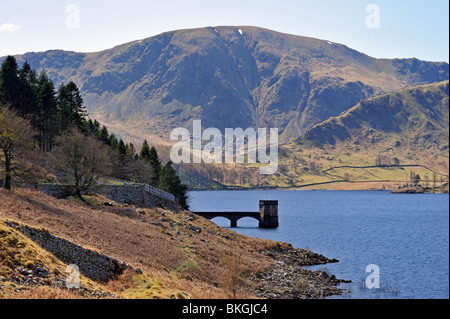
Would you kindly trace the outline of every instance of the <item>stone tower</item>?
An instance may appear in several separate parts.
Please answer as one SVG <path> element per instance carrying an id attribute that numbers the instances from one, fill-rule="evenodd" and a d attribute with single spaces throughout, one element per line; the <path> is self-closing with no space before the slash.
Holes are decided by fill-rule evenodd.
<path id="1" fill-rule="evenodd" d="M 260 200 L 259 205 L 260 215 L 262 220 L 259 225 L 260 228 L 276 228 L 279 226 L 278 215 L 278 201 L 276 200 Z"/>

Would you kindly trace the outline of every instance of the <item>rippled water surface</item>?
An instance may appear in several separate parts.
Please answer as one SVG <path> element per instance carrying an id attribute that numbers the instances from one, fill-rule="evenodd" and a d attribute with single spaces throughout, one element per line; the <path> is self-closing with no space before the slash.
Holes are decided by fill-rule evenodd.
<path id="1" fill-rule="evenodd" d="M 259 211 L 258 202 L 263 199 L 279 201 L 279 217 L 280 227 L 276 229 L 259 229 L 257 220 L 249 218 L 240 219 L 234 231 L 254 237 L 271 239 L 291 243 L 294 247 L 308 248 L 327 257 L 339 259 L 340 263 L 317 266 L 311 268 L 325 269 L 339 278 L 352 280 L 351 284 L 342 284 L 341 288 L 346 288 L 346 293 L 336 298 L 449 298 L 449 194 L 393 194 L 383 191 L 201 191 L 189 192 L 191 211 Z M 380 272 L 380 288 L 367 289 L 366 278 L 375 274 L 366 271 L 366 267 L 372 264 L 377 265 Z M 212 220 L 221 226 L 230 227 L 229 221 L 223 218 L 216 218 Z"/>

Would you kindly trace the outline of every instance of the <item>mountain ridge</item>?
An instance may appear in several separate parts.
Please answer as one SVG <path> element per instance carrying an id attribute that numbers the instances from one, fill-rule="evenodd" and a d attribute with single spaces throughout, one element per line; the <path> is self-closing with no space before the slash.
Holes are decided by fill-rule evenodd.
<path id="1" fill-rule="evenodd" d="M 416 130 L 418 125 L 422 128 L 428 127 L 432 130 L 448 130 L 448 110 L 449 80 L 429 84 L 406 87 L 400 90 L 362 100 L 358 104 L 336 117 L 332 117 L 310 128 L 300 140 L 304 139 L 317 142 L 321 144 L 335 144 L 337 140 L 344 141 L 352 138 L 352 130 L 374 129 L 386 134 L 403 133 L 407 130 L 413 128 Z M 338 125 L 340 129 L 330 128 L 329 125 Z M 320 132 L 326 132 L 328 136 L 320 136 Z M 418 123 L 421 115 L 424 123 Z M 410 116 L 415 116 L 411 121 Z M 413 119 L 416 123 L 411 124 Z"/>
<path id="2" fill-rule="evenodd" d="M 290 142 L 298 138 L 312 126 L 332 116 L 336 116 L 366 98 L 385 93 L 407 86 L 435 82 L 448 79 L 448 64 L 410 59 L 376 59 L 340 44 L 329 41 L 287 34 L 251 26 L 219 26 L 166 32 L 159 35 L 131 42 L 98 52 L 82 53 L 55 50 L 38 53 L 28 53 L 17 56 L 19 62 L 29 61 L 31 67 L 39 70 L 46 69 L 50 77 L 57 83 L 73 81 L 80 87 L 89 112 L 95 118 L 99 119 L 119 135 L 124 136 L 134 141 L 153 135 L 167 141 L 171 130 L 176 127 L 191 127 L 192 119 L 201 119 L 205 127 L 279 127 L 281 142 Z"/>

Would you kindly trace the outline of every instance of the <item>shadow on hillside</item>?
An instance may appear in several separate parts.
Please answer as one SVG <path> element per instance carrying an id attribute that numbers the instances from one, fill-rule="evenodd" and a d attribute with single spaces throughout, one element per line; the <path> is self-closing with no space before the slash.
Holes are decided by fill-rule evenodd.
<path id="1" fill-rule="evenodd" d="M 18 194 L 15 195 L 18 197 L 24 202 L 28 203 L 34 207 L 34 208 L 46 211 L 56 215 L 64 216 L 68 216 L 70 215 L 67 211 L 56 208 L 45 203 L 41 201 L 38 201 L 26 195 Z"/>

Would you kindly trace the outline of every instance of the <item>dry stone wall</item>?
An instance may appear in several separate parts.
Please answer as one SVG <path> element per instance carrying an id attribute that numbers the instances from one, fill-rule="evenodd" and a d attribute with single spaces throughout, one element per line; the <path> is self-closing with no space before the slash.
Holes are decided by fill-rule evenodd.
<path id="1" fill-rule="evenodd" d="M 101 194 L 114 201 L 121 203 L 139 204 L 148 207 L 153 207 L 162 206 L 168 208 L 176 208 L 176 203 L 172 195 L 161 191 L 161 194 L 157 194 L 153 193 L 147 184 L 125 184 L 123 185 L 98 185 L 93 191 L 99 194 Z M 65 185 L 55 184 L 41 184 L 38 189 L 55 198 L 62 198 L 67 196 L 70 192 L 69 188 Z"/>
<path id="2" fill-rule="evenodd" d="M 110 257 L 82 247 L 62 238 L 57 237 L 44 230 L 35 229 L 28 226 L 22 225 L 18 229 L 25 235 L 35 242 L 44 249 L 52 253 L 57 258 L 68 265 L 72 264 L 77 265 L 81 274 L 91 279 L 103 282 L 107 282 L 123 272 L 125 269 L 134 269 L 125 263 Z M 139 270 L 134 271 L 139 272 Z"/>

